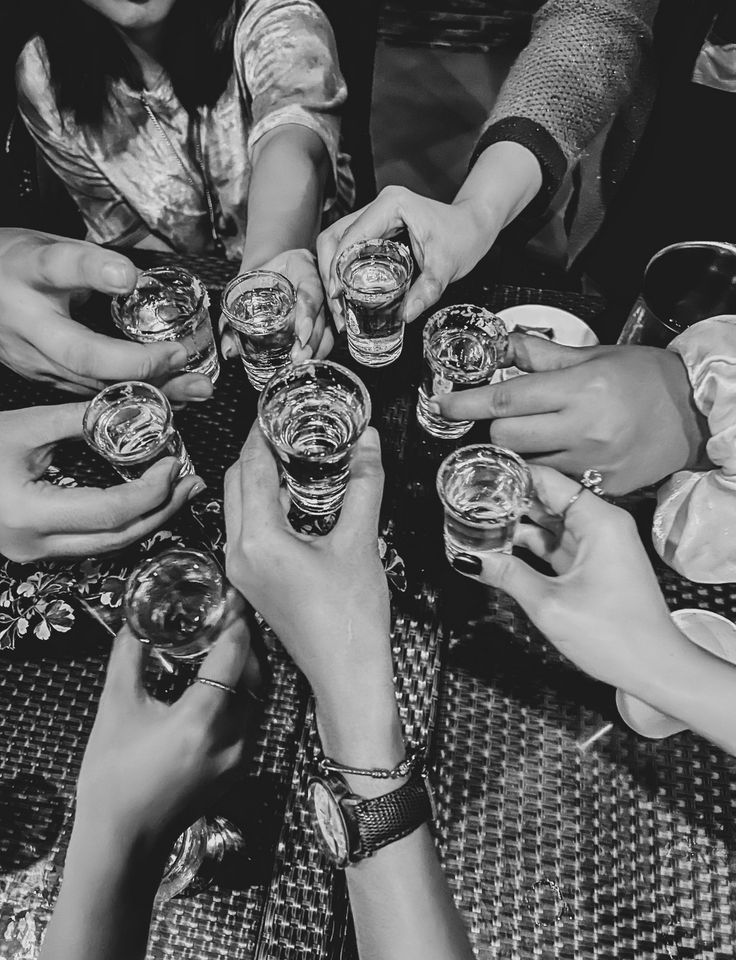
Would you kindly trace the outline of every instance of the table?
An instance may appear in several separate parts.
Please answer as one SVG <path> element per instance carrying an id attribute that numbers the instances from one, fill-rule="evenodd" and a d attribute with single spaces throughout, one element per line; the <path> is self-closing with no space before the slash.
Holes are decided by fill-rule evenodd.
<path id="1" fill-rule="evenodd" d="M 424 438 L 414 421 L 419 329 L 413 326 L 400 363 L 384 372 L 361 371 L 373 395 L 387 475 L 384 511 L 387 537 L 406 563 L 407 589 L 393 594 L 393 641 L 402 716 L 409 735 L 432 733 L 433 778 L 439 807 L 435 833 L 446 872 L 480 958 L 703 958 L 722 960 L 733 955 L 736 761 L 689 732 L 662 742 L 645 742 L 625 728 L 614 712 L 612 690 L 583 676 L 546 644 L 511 600 L 455 575 L 442 556 L 440 508 L 434 492 L 434 471 L 449 447 Z M 0 645 L 12 619 L 16 650 L 4 650 L 0 687 L 0 958 L 32 958 L 55 897 L 71 821 L 74 783 L 103 680 L 110 634 L 87 611 L 88 606 L 114 625 L 121 577 L 139 550 L 101 563 L 89 560 L 73 565 L 9 566 L 0 578 Z M 156 912 L 149 949 L 151 960 L 350 958 L 356 956 L 343 880 L 318 855 L 304 810 L 304 785 L 316 738 L 308 690 L 276 643 L 271 645 L 273 684 L 242 785 L 216 809 L 242 829 L 247 853 L 219 864 L 210 887 L 169 902 Z M 175 537 L 221 540 L 219 505 L 223 468 L 235 458 L 253 417 L 255 397 L 237 364 L 227 364 L 213 400 L 176 415 L 192 458 L 211 488 L 211 501 L 171 528 Z M 571 310 L 595 326 L 604 315 L 603 302 L 575 294 L 475 283 L 453 289 L 452 297 L 500 308 L 523 302 L 545 302 Z M 669 606 L 710 608 L 736 619 L 735 587 L 693 585 L 657 565 Z M 113 474 L 91 452 L 73 444 L 58 456 L 61 473 L 84 482 L 113 482 Z M 64 399 L 48 389 L 24 382 L 2 369 L 0 407 L 8 408 Z M 225 263 L 181 260 L 206 280 L 215 298 L 233 271 Z M 627 506 L 646 516 L 648 502 L 631 498 Z"/>

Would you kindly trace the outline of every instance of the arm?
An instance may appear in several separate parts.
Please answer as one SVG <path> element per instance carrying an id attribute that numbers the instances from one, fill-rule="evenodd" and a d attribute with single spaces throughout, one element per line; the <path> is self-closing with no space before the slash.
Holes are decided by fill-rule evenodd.
<path id="1" fill-rule="evenodd" d="M 369 428 L 354 452 L 345 502 L 337 525 L 327 536 L 308 539 L 292 531 L 279 495 L 278 469 L 257 424 L 245 444 L 239 461 L 226 476 L 227 575 L 263 615 L 310 682 L 316 698 L 318 725 L 325 753 L 343 764 L 387 768 L 404 758 L 405 752 L 393 683 L 388 588 L 377 550 L 378 518 L 383 487 L 378 435 Z M 442 872 L 429 830 L 426 825 L 345 871 L 362 960 L 469 960 L 473 955 Z M 375 796 L 388 790 L 384 781 L 350 776 L 349 785 L 361 797 Z"/>
<path id="2" fill-rule="evenodd" d="M 548 0 L 535 17 L 530 41 L 511 69 L 474 153 L 475 161 L 493 144 L 512 141 L 526 148 L 536 156 L 542 173 L 544 200 L 550 199 L 568 170 L 599 131 L 611 120 L 633 89 L 645 50 L 651 44 L 652 26 L 660 0 Z M 527 180 L 522 187 L 527 190 L 532 184 Z"/>
<path id="3" fill-rule="evenodd" d="M 668 564 L 688 578 L 702 582 L 730 582 L 736 579 L 736 545 L 733 537 L 736 524 L 736 317 L 722 316 L 701 321 L 675 339 L 665 351 L 679 356 L 687 373 L 695 406 L 707 423 L 705 453 L 697 464 L 686 464 L 660 488 L 653 527 L 653 541 L 656 550 Z"/>
<path id="4" fill-rule="evenodd" d="M 242 757 L 248 700 L 194 682 L 172 707 L 154 699 L 144 690 L 143 677 L 147 648 L 125 628 L 115 641 L 101 701 L 80 771 L 75 818 L 66 860 L 61 891 L 43 943 L 40 960 L 144 960 L 154 899 L 175 839 L 220 796 Z M 240 616 L 241 604 L 234 604 L 219 638 L 201 668 L 202 675 L 235 687 L 240 681 L 251 654 L 248 630 Z"/>

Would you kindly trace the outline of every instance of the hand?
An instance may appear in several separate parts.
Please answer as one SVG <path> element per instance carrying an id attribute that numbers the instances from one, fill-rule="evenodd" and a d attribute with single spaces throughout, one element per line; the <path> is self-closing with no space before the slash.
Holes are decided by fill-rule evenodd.
<path id="1" fill-rule="evenodd" d="M 273 271 L 281 274 L 290 280 L 297 293 L 295 320 L 296 341 L 291 354 L 294 364 L 311 359 L 322 359 L 330 353 L 334 344 L 333 333 L 326 321 L 324 306 L 324 293 L 314 255 L 306 249 L 297 249 L 284 252 L 261 264 L 244 266 L 242 271 L 256 269 Z M 236 335 L 228 329 L 223 317 L 220 322 L 223 357 L 230 359 L 238 355 Z"/>
<path id="2" fill-rule="evenodd" d="M 514 542 L 547 561 L 559 576 L 553 578 L 539 573 L 515 555 L 485 554 L 482 558 L 464 554 L 456 569 L 511 595 L 554 646 L 587 673 L 600 680 L 636 693 L 647 669 L 655 672 L 670 652 L 674 626 L 631 515 L 586 491 L 568 508 L 571 497 L 582 489 L 579 484 L 546 467 L 531 467 L 536 497 L 529 514 L 533 524 L 519 524 Z"/>
<path id="3" fill-rule="evenodd" d="M 513 333 L 506 361 L 531 374 L 492 385 L 432 398 L 436 411 L 451 420 L 491 419 L 490 440 L 525 456 L 532 463 L 546 465 L 577 477 L 590 468 L 601 471 L 605 493 L 617 495 L 654 483 L 678 470 L 695 467 L 700 461 L 708 437 L 707 423 L 694 406 L 690 382 L 682 359 L 672 351 L 636 346 L 569 348 L 537 337 Z"/>
<path id="4" fill-rule="evenodd" d="M 328 294 L 331 310 L 335 318 L 342 316 L 338 297 L 342 289 L 336 273 L 336 264 L 342 252 L 356 242 L 367 239 L 393 237 L 405 230 L 409 233 L 412 250 L 420 270 L 407 294 L 404 311 L 406 322 L 411 322 L 436 303 L 448 284 L 465 276 L 489 250 L 503 224 L 478 216 L 476 206 L 471 202 L 457 201 L 453 204 L 442 203 L 419 195 L 403 187 L 390 186 L 383 189 L 377 199 L 359 211 L 350 214 L 329 227 L 317 238 L 318 259 L 324 287 Z"/>
<path id="5" fill-rule="evenodd" d="M 343 692 L 376 662 L 383 664 L 388 656 L 389 616 L 388 588 L 377 545 L 379 514 L 383 482 L 378 435 L 372 428 L 366 430 L 353 455 L 350 480 L 339 521 L 328 535 L 313 538 L 294 532 L 280 497 L 278 466 L 258 426 L 254 425 L 238 460 L 225 477 L 225 510 L 227 537 L 227 574 L 231 583 L 241 591 L 275 631 L 317 694 Z"/>
<path id="6" fill-rule="evenodd" d="M 0 552 L 13 561 L 26 562 L 44 557 L 93 555 L 121 548 L 136 542 L 159 527 L 206 486 L 198 476 L 191 476 L 178 480 L 179 461 L 167 457 L 153 465 L 140 479 L 108 488 L 62 488 L 40 479 L 52 461 L 54 445 L 64 439 L 81 437 L 86 402 L 0 412 Z"/>
<path id="7" fill-rule="evenodd" d="M 217 798 L 241 762 L 249 700 L 195 681 L 172 706 L 152 698 L 143 687 L 143 673 L 149 647 L 134 637 L 126 626 L 115 640 L 99 708 L 82 763 L 77 788 L 77 823 L 93 832 L 102 820 L 120 845 L 134 838 L 149 842 L 167 854 L 175 838 Z M 199 675 L 237 687 L 251 657 L 250 636 L 239 604 L 233 604 L 218 640 L 200 668 Z"/>
<path id="8" fill-rule="evenodd" d="M 111 295 L 127 293 L 135 286 L 138 271 L 124 256 L 82 241 L 64 239 L 37 232 L 3 227 L 0 231 L 0 360 L 23 377 L 50 383 L 60 389 L 83 395 L 92 395 L 109 383 L 135 379 L 160 384 L 169 382 L 169 394 L 175 402 L 207 399 L 212 393 L 212 386 L 207 377 L 191 374 L 177 376 L 187 361 L 185 348 L 177 343 L 138 344 L 94 333 L 70 317 L 70 306 L 73 296 L 94 290 Z"/>

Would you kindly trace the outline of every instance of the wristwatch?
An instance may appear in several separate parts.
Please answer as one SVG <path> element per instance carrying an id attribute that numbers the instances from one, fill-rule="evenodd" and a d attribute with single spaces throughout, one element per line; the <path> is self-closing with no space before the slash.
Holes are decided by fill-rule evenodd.
<path id="1" fill-rule="evenodd" d="M 367 799 L 352 793 L 345 779 L 336 773 L 313 777 L 308 783 L 308 804 L 315 832 L 327 858 L 339 868 L 361 861 L 385 846 L 408 835 L 434 816 L 434 802 L 426 771 L 417 768 L 407 782 L 395 790 L 376 798 Z"/>

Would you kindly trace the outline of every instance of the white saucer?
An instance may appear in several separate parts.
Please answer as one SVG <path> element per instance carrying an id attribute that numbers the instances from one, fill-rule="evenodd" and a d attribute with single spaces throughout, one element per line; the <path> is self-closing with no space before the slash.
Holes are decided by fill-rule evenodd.
<path id="1" fill-rule="evenodd" d="M 509 333 L 521 326 L 528 328 L 536 328 L 540 330 L 540 336 L 546 336 L 549 330 L 553 331 L 550 339 L 563 345 L 578 347 L 598 345 L 599 341 L 590 327 L 576 316 L 562 309 L 541 304 L 523 304 L 498 311 L 497 316 L 502 319 Z M 497 369 L 490 383 L 508 380 L 526 373 L 515 367 Z"/>
<path id="2" fill-rule="evenodd" d="M 672 618 L 676 625 L 687 637 L 691 642 L 730 663 L 736 663 L 736 625 L 721 615 L 711 611 L 689 608 L 672 612 Z M 687 729 L 687 725 L 675 717 L 666 714 L 659 711 L 637 698 L 617 689 L 616 694 L 616 703 L 620 716 L 629 727 L 641 735 L 653 739 L 661 739 L 675 734 Z"/>

